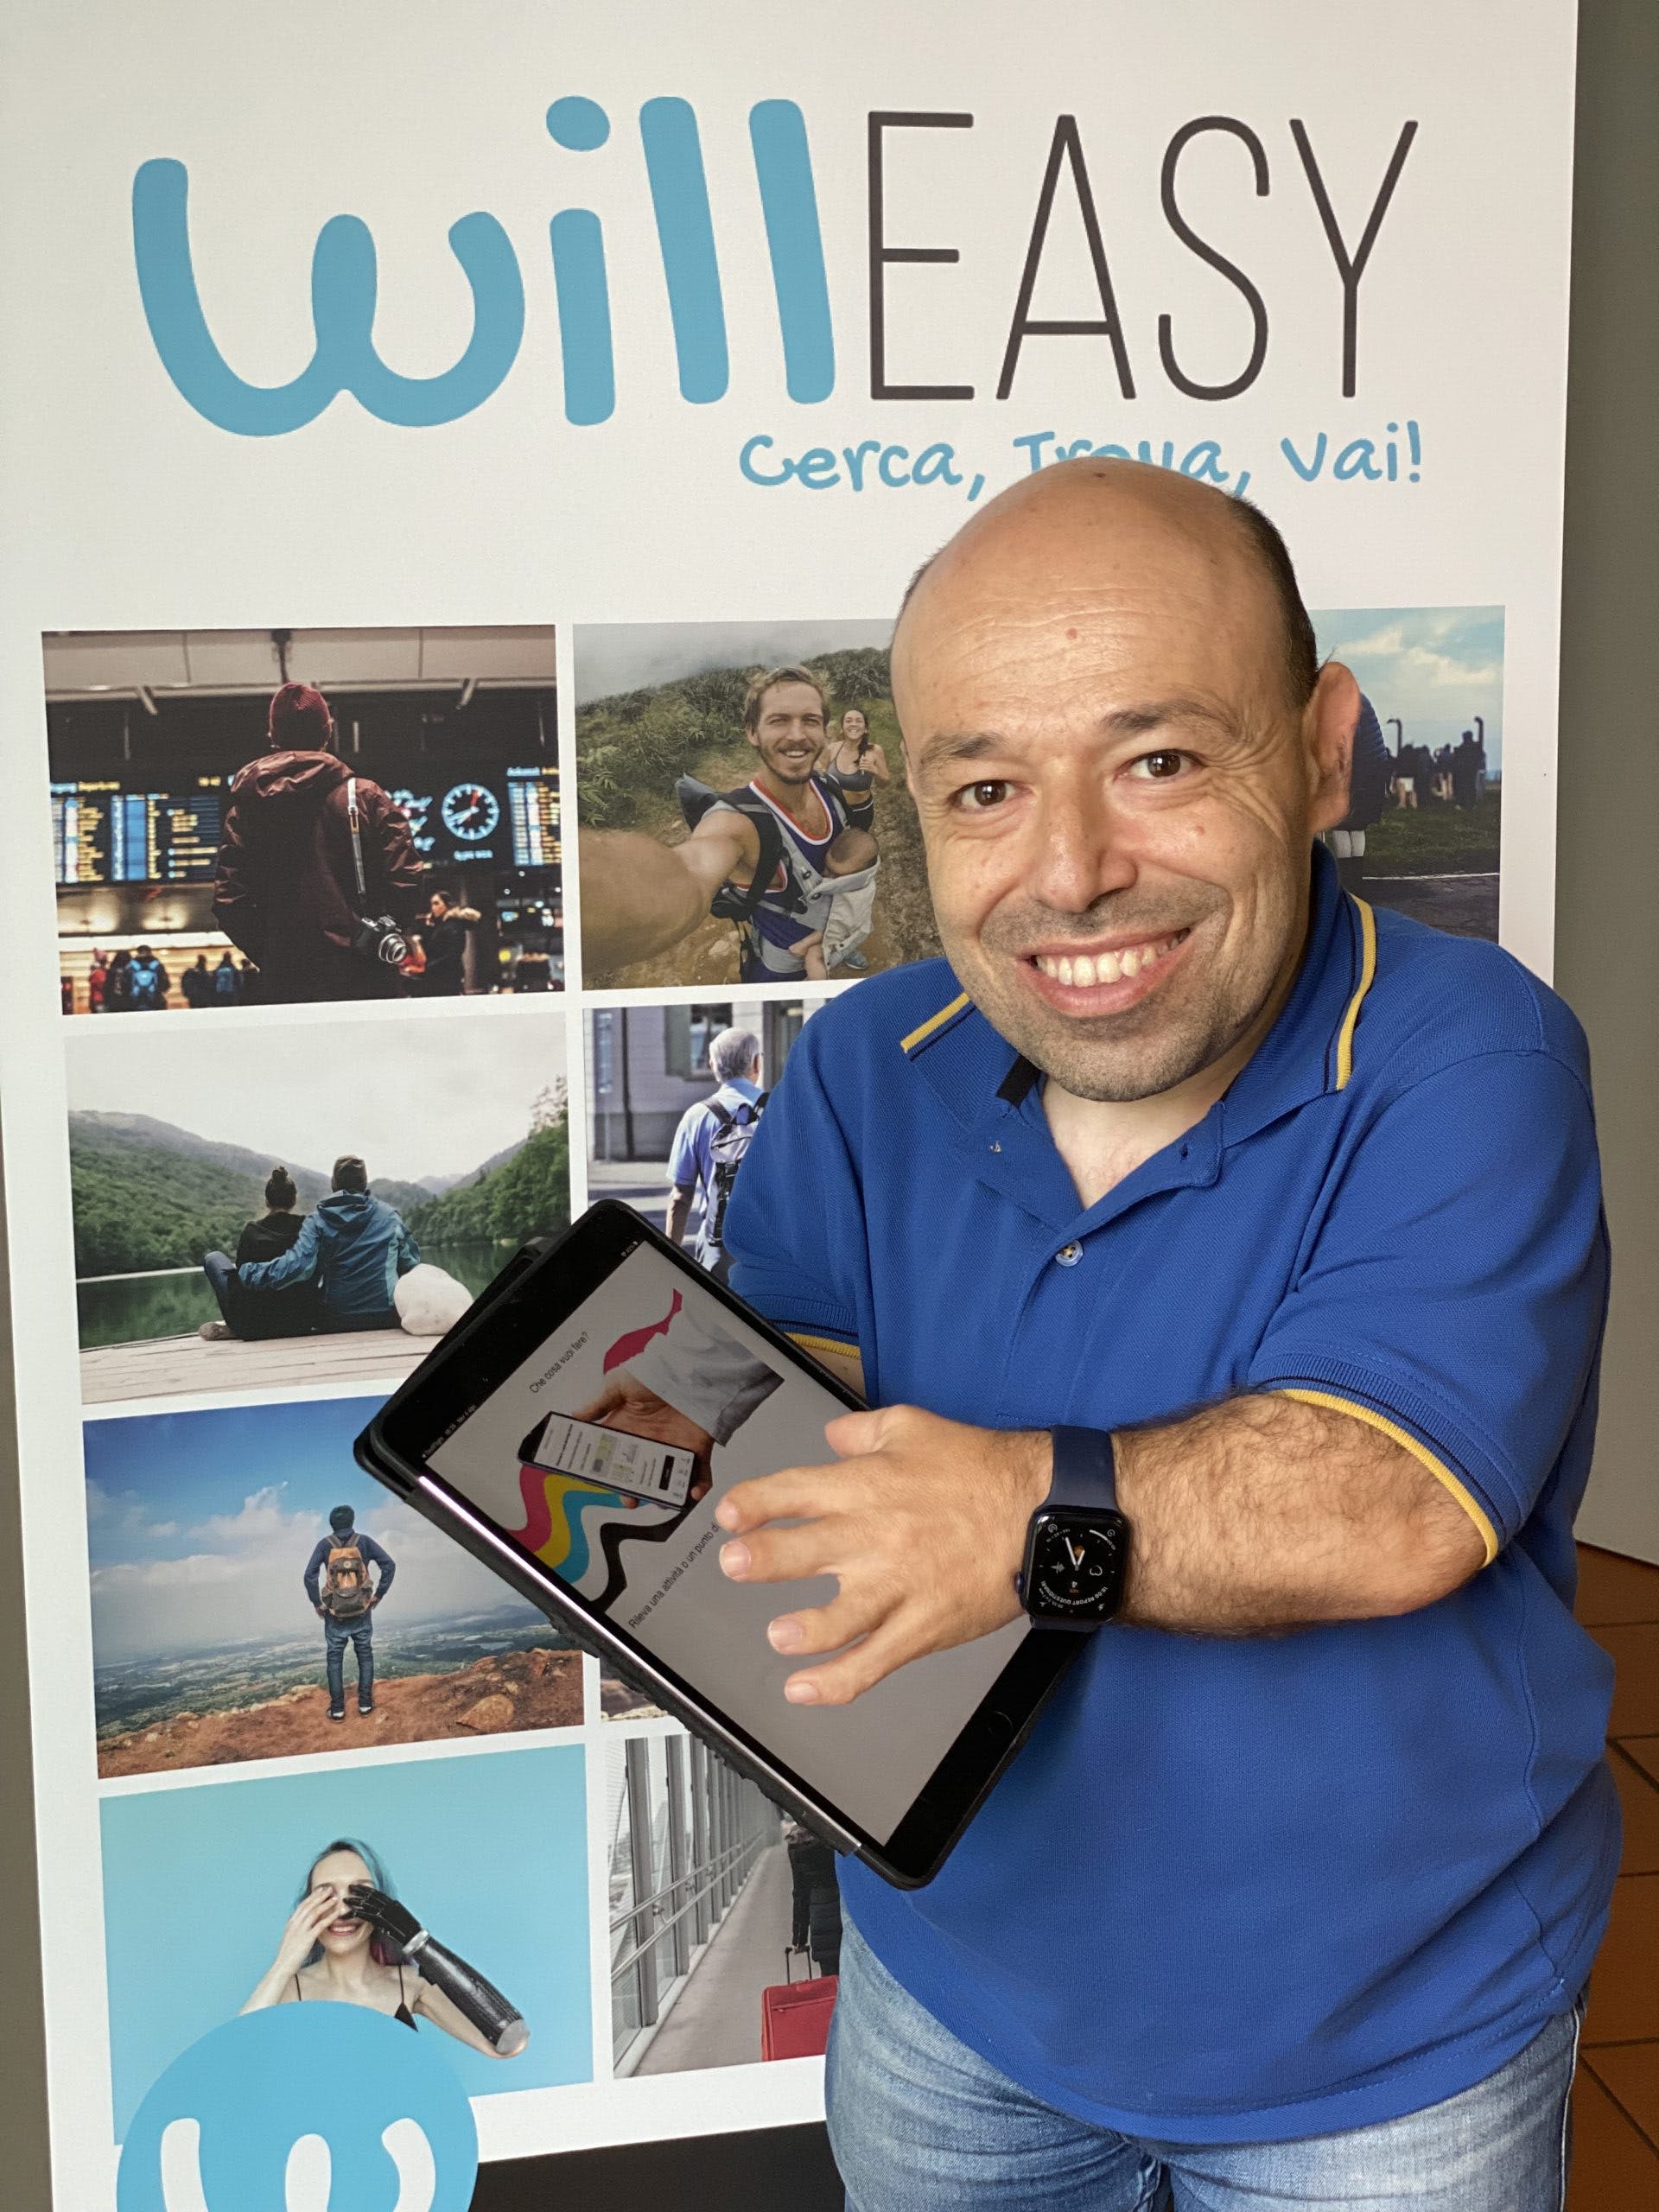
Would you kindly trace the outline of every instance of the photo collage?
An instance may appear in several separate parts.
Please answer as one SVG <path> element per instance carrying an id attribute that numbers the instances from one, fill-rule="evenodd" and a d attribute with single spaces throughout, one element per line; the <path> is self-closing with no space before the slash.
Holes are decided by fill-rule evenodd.
<path id="1" fill-rule="evenodd" d="M 842 1940 L 834 1853 L 354 1465 L 353 1438 L 518 1248 L 604 1197 L 626 1201 L 723 1280 L 726 1207 L 796 1039 L 828 995 L 938 950 L 880 620 L 740 624 L 51 634 L 44 641 L 116 2140 L 170 2061 L 225 2018 L 280 2003 L 370 2005 L 429 2036 L 475 2099 L 820 2054 Z M 1365 696 L 1349 819 L 1326 840 L 1354 891 L 1458 931 L 1496 938 L 1502 795 L 1502 609 L 1368 609 L 1316 616 L 1320 647 L 1353 667 Z M 534 1838 L 534 1891 L 479 1875 L 493 1845 Z M 214 1936 L 177 1972 L 175 1897 Z M 467 1969 L 448 1976 L 404 1948 L 417 1926 Z M 779 2010 L 768 1992 L 817 1983 L 816 2001 Z"/>

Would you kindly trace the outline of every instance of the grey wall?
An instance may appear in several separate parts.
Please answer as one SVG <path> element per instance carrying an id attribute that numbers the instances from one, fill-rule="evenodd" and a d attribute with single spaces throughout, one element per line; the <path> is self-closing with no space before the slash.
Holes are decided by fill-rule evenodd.
<path id="1" fill-rule="evenodd" d="M 1584 1022 L 1591 1040 L 1615 1267 L 1597 1462 L 1578 1534 L 1585 1540 L 1659 1562 L 1659 1497 L 1655 1440 L 1659 1434 L 1659 696 L 1653 657 L 1659 630 L 1659 451 L 1651 419 L 1659 394 L 1659 144 L 1653 111 L 1659 75 L 1659 7 L 1651 0 L 1583 0 L 1578 103 L 1560 704 L 1556 983 Z"/>

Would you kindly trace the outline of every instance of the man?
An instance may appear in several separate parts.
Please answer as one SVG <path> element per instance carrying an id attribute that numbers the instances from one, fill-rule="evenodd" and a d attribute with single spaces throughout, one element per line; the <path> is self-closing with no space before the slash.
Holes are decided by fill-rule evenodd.
<path id="1" fill-rule="evenodd" d="M 260 970 L 260 1002 L 275 1004 L 400 996 L 405 988 L 398 963 L 361 944 L 365 923 L 385 917 L 405 931 L 415 921 L 423 869 L 405 814 L 376 781 L 354 772 L 336 756 L 334 718 L 322 695 L 308 685 L 287 682 L 270 702 L 268 751 L 240 771 L 233 781 L 221 832 L 213 910 L 220 926 Z"/>
<path id="2" fill-rule="evenodd" d="M 1372 702 L 1362 693 L 1351 743 L 1349 809 L 1341 823 L 1324 833 L 1324 841 L 1336 859 L 1338 878 L 1344 888 L 1358 895 L 1364 888 L 1367 831 L 1380 820 L 1386 809 L 1392 764 Z"/>
<path id="3" fill-rule="evenodd" d="M 837 1975 L 842 1932 L 835 1851 L 799 1822 L 790 1822 L 786 1833 L 786 1847 L 791 1878 L 791 1949 L 796 1955 L 807 1954 L 816 1972 L 822 1976 Z"/>
<path id="4" fill-rule="evenodd" d="M 1455 752 L 1447 747 L 1448 762 L 1447 779 L 1450 787 L 1449 795 L 1460 810 L 1472 810 L 1477 805 L 1479 794 L 1479 779 L 1484 763 L 1482 749 L 1477 743 L 1472 730 L 1465 729 Z"/>
<path id="5" fill-rule="evenodd" d="M 759 674 L 749 685 L 742 713 L 746 734 L 759 760 L 749 784 L 720 795 L 685 780 L 681 803 L 695 818 L 690 836 L 671 849 L 638 833 L 619 833 L 584 842 L 583 886 L 585 942 L 589 966 L 596 970 L 664 950 L 689 933 L 710 911 L 738 922 L 741 948 L 740 981 L 797 981 L 805 976 L 807 954 L 817 946 L 836 899 L 857 894 L 875 867 L 875 842 L 868 831 L 849 828 L 845 802 L 815 771 L 826 738 L 826 698 L 819 680 L 805 667 L 785 666 Z"/>
<path id="6" fill-rule="evenodd" d="M 723 1282 L 728 1267 L 722 1243 L 724 1219 L 737 1173 L 764 1111 L 760 1039 L 747 1030 L 730 1027 L 714 1037 L 709 1054 L 717 1087 L 709 1097 L 689 1108 L 678 1124 L 667 1167 L 671 1192 L 665 1230 L 671 1241 L 683 1246 L 694 1203 L 701 1198 L 702 1212 L 695 1254 L 700 1264 Z"/>
<path id="7" fill-rule="evenodd" d="M 201 954 L 181 973 L 181 990 L 190 1010 L 201 1010 L 209 1005 L 213 998 L 213 984 L 205 954 Z"/>
<path id="8" fill-rule="evenodd" d="M 354 1649 L 358 1670 L 357 1702 L 359 1717 L 373 1712 L 372 1611 L 388 1592 L 396 1572 L 395 1561 L 378 1542 L 355 1528 L 353 1508 L 340 1504 L 329 1512 L 330 1535 L 319 1540 L 305 1568 L 304 1585 L 311 1605 L 323 1622 L 330 1721 L 343 1722 L 346 1717 L 343 1681 L 344 1649 L 348 1642 Z M 378 1572 L 378 1583 L 371 1584 L 371 1568 Z"/>
<path id="9" fill-rule="evenodd" d="M 480 911 L 457 902 L 446 890 L 433 890 L 419 931 L 426 964 L 418 986 L 423 995 L 461 995 L 465 984 L 465 958 L 469 929 L 480 922 Z"/>
<path id="10" fill-rule="evenodd" d="M 290 1249 L 268 1261 L 237 1267 L 233 1276 L 243 1292 L 260 1296 L 293 1284 L 316 1281 L 321 1294 L 321 1318 L 316 1325 L 325 1331 L 371 1331 L 399 1327 L 394 1292 L 397 1279 L 420 1263 L 418 1247 L 397 1211 L 372 1195 L 365 1163 L 357 1155 L 344 1155 L 334 1163 L 330 1192 L 303 1221 Z"/>
<path id="11" fill-rule="evenodd" d="M 216 1008 L 235 1006 L 242 996 L 241 980 L 231 951 L 226 948 L 212 971 L 212 1002 Z"/>
<path id="12" fill-rule="evenodd" d="M 125 1002 L 129 1010 L 166 1010 L 170 982 L 168 971 L 148 944 L 140 944 L 127 969 Z"/>
<path id="13" fill-rule="evenodd" d="M 918 580 L 893 643 L 894 690 L 944 954 L 840 996 L 806 1027 L 746 1164 L 726 1229 L 734 1287 L 864 1385 L 876 1407 L 828 1426 L 837 1462 L 737 1484 L 720 1503 L 728 1574 L 768 1583 L 833 1573 L 835 1601 L 773 1619 L 773 1648 L 802 1655 L 792 1700 L 840 1705 L 906 1662 L 1017 1620 L 1027 1589 L 1038 1633 L 1076 1637 L 1077 1658 L 937 1879 L 904 1894 L 851 1864 L 828 2094 L 832 2138 L 855 2212 L 1057 2212 L 1338 2204 L 1373 2212 L 1559 2212 L 1577 2005 L 1604 1924 L 1618 1853 L 1616 1801 L 1603 1753 L 1611 1668 L 1573 1620 L 1572 1522 L 1589 1466 L 1607 1261 L 1583 1037 L 1567 1009 L 1505 953 L 1352 900 L 1314 837 L 1344 817 L 1358 690 L 1345 668 L 1318 665 L 1312 630 L 1278 533 L 1244 505 L 1166 471 L 1094 458 L 1033 475 L 977 516 Z M 1016 1584 L 1046 1503 L 1084 1564 L 1128 1569 L 1116 1617 L 1093 1629 L 1047 1624 L 1066 1593 L 1040 1576 Z"/>

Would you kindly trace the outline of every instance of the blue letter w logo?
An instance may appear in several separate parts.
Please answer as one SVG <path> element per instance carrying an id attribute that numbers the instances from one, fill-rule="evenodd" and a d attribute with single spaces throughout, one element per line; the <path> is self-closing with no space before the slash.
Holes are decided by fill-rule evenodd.
<path id="1" fill-rule="evenodd" d="M 172 381 L 193 408 L 223 429 L 245 435 L 281 435 L 309 423 L 341 391 L 351 392 L 368 412 L 387 423 L 416 428 L 454 421 L 477 408 L 498 389 L 515 362 L 524 328 L 524 296 L 518 265 L 507 234 L 493 215 L 475 212 L 455 222 L 448 239 L 472 289 L 474 327 L 464 353 L 450 369 L 432 377 L 408 378 L 388 369 L 375 352 L 372 333 L 378 276 L 373 237 L 361 219 L 344 214 L 329 219 L 316 238 L 310 289 L 316 346 L 308 368 L 287 384 L 264 387 L 246 381 L 228 367 L 208 327 L 197 292 L 188 236 L 187 169 L 177 161 L 156 158 L 138 168 L 132 190 L 135 258 L 143 307 L 154 344 Z"/>

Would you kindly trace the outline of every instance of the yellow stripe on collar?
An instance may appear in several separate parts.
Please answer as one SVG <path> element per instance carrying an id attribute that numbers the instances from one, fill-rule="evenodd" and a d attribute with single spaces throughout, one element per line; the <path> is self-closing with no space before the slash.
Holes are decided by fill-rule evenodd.
<path id="1" fill-rule="evenodd" d="M 1376 963 L 1376 938 L 1375 915 L 1371 907 L 1365 900 L 1349 893 L 1359 915 L 1362 941 L 1361 969 L 1358 984 L 1346 1008 L 1338 1033 L 1336 1043 L 1335 1088 L 1339 1091 L 1345 1087 L 1352 1073 L 1353 1037 L 1362 1005 L 1375 979 Z"/>
<path id="2" fill-rule="evenodd" d="M 964 1009 L 969 1003 L 969 995 L 964 991 L 920 1024 L 900 1040 L 901 1050 L 907 1054 L 912 1053 L 940 1028 Z"/>

